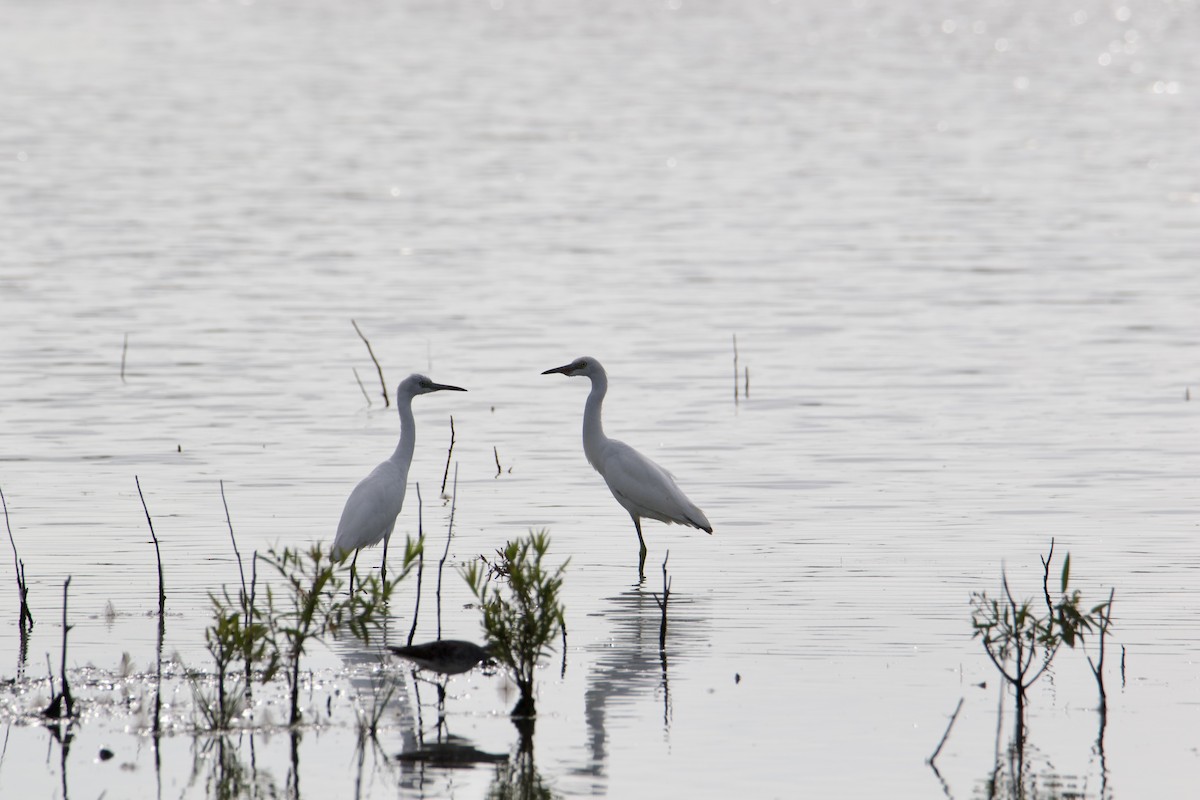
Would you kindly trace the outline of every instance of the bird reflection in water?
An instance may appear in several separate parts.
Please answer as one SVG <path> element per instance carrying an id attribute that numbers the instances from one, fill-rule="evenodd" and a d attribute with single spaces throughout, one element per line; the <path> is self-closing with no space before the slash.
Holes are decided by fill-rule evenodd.
<path id="1" fill-rule="evenodd" d="M 652 593 L 636 588 L 605 600 L 603 618 L 610 628 L 607 637 L 588 647 L 592 657 L 585 695 L 585 720 L 589 736 L 590 762 L 575 772 L 601 779 L 606 777 L 608 731 L 606 727 L 609 708 L 640 704 L 646 697 L 662 702 L 663 734 L 669 738 L 673 711 L 664 651 L 660 646 L 661 610 Z M 706 598 L 681 592 L 672 587 L 670 597 L 670 626 L 665 649 L 670 655 L 670 666 L 677 670 L 698 651 L 707 647 L 711 634 L 711 615 L 700 606 L 707 602 Z"/>

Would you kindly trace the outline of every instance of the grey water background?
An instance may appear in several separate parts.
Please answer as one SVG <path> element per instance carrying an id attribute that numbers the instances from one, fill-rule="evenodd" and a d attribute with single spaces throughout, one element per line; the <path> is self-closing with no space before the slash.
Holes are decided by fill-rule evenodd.
<path id="1" fill-rule="evenodd" d="M 550 663 L 540 677 L 536 765 L 563 796 L 983 796 L 996 754 L 998 680 L 969 629 L 969 593 L 997 590 L 1002 566 L 1022 596 L 1040 591 L 1040 553 L 1072 554 L 1072 582 L 1096 602 L 1117 588 L 1104 750 L 1097 752 L 1096 692 L 1081 654 L 1065 652 L 1031 697 L 1031 758 L 1045 785 L 1091 797 L 1185 796 L 1200 780 L 1200 543 L 1199 49 L 1200 13 L 1194 2 L 445 2 L 0 2 L 0 12 L 0 475 L 37 616 L 28 672 L 58 658 L 62 579 L 71 574 L 71 666 L 114 672 L 125 653 L 141 669 L 155 661 L 155 563 L 133 477 L 139 476 L 161 542 L 168 593 L 166 652 L 203 669 L 207 592 L 238 580 L 217 481 L 223 481 L 241 551 L 329 540 L 349 488 L 395 446 L 396 412 L 364 401 L 351 368 L 377 393 L 373 368 L 349 320 L 366 331 L 392 385 L 416 369 L 471 391 L 416 399 L 419 439 L 398 534 L 417 531 L 414 483 L 421 483 L 430 548 L 438 553 L 450 508 L 438 497 L 453 414 L 459 479 L 452 566 L 536 527 L 550 529 L 553 559 L 567 559 L 567 672 Z M 188 735 L 167 737 L 159 775 L 147 736 L 97 711 L 78 726 L 66 783 L 41 727 L 7 724 L 0 780 L 3 796 L 205 796 Z M 585 383 L 537 373 L 587 353 L 609 367 L 606 429 L 669 467 L 714 523 L 715 535 L 648 523 L 647 583 L 636 587 L 636 535 L 579 448 Z M 405 771 L 384 763 L 356 784 L 353 729 L 332 724 L 304 734 L 299 782 L 306 796 L 483 796 L 493 769 Z M 493 753 L 514 744 L 502 679 L 477 673 L 450 682 L 449 730 Z M 478 638 L 478 618 L 460 578 L 446 571 L 445 635 Z M 672 585 L 668 681 L 657 658 L 659 566 L 669 548 Z M 410 746 L 419 706 L 407 681 L 383 742 L 391 755 Z M 308 663 L 328 679 L 307 702 L 322 707 L 350 657 L 317 648 Z M 283 735 L 259 741 L 258 767 L 282 780 L 288 759 Z M 17 673 L 15 588 L 0 627 L 6 677 Z M 944 784 L 925 765 L 960 697 L 964 707 L 938 763 Z M 751 391 L 734 403 L 733 335 Z M 435 636 L 428 571 L 420 638 Z M 407 633 L 412 583 L 397 602 L 395 629 Z"/>

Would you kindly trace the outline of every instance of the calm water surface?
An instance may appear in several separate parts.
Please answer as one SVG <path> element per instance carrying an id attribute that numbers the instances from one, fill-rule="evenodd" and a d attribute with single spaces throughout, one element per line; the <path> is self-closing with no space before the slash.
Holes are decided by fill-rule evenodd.
<path id="1" fill-rule="evenodd" d="M 368 333 L 391 387 L 414 369 L 471 391 L 417 398 L 419 437 L 399 533 L 417 531 L 414 483 L 422 484 L 425 529 L 443 535 L 450 511 L 439 491 L 453 414 L 459 481 L 451 564 L 463 563 L 534 527 L 551 530 L 554 559 L 567 559 L 568 658 L 542 670 L 534 753 L 540 776 L 562 796 L 984 796 L 996 754 L 996 674 L 969 632 L 969 593 L 997 590 L 1002 566 L 1023 596 L 1040 591 L 1040 553 L 1072 554 L 1072 583 L 1097 602 L 1115 586 L 1117 634 L 1108 658 L 1109 714 L 1100 749 L 1094 682 L 1080 653 L 1064 653 L 1032 694 L 1029 756 L 1042 791 L 1113 797 L 1185 796 L 1200 781 L 1200 544 L 1200 187 L 1194 170 L 1200 115 L 1200 10 L 1194 2 L 512 2 L 0 2 L 0 475 L 37 619 L 25 674 L 39 678 L 59 652 L 62 580 L 72 575 L 70 665 L 99 687 L 127 654 L 138 672 L 154 668 L 155 559 L 133 477 L 139 478 L 161 542 L 168 593 L 166 653 L 204 670 L 208 592 L 237 579 L 218 483 L 223 481 L 241 551 L 329 540 L 349 488 L 395 446 L 396 412 L 365 400 L 352 369 L 375 395 L 375 372 L 349 320 Z M 206 797 L 216 757 L 184 731 L 163 739 L 160 770 L 137 708 L 97 687 L 66 759 L 44 730 L 13 715 L 36 707 L 36 694 L 7 697 L 1 795 Z M 358 761 L 347 707 L 302 737 L 298 786 L 304 796 L 484 797 L 497 774 L 491 763 L 455 770 L 394 760 L 433 738 L 435 691 L 404 677 L 378 751 Z M 604 360 L 610 375 L 606 429 L 667 465 L 715 524 L 714 536 L 648 522 L 648 581 L 637 586 L 635 533 L 579 448 L 585 383 L 537 373 L 585 353 Z M 514 699 L 500 677 L 476 673 L 450 681 L 446 724 L 460 746 L 507 758 L 518 740 L 505 714 Z M 309 713 L 367 686 L 373 654 L 342 644 L 313 652 Z M 238 738 L 235 759 L 281 790 L 291 763 L 286 733 Z M 448 570 L 443 597 L 446 636 L 479 637 L 465 585 Z M 657 657 L 659 566 L 669 548 L 672 585 L 668 672 Z M 0 628 L 10 678 L 18 673 L 15 597 Z M 960 697 L 964 705 L 934 773 L 925 765 Z M 405 637 L 415 586 L 404 585 L 390 636 Z M 751 391 L 735 404 L 732 336 Z M 169 700 L 181 732 L 190 718 L 186 686 Z"/>

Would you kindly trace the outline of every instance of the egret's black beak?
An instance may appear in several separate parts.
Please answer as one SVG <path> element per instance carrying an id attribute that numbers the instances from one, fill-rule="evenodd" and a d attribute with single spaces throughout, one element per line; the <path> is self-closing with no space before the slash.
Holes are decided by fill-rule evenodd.
<path id="1" fill-rule="evenodd" d="M 541 373 L 543 375 L 559 373 L 563 374 L 567 374 L 573 367 L 572 363 L 555 368 L 549 369 Z"/>
<path id="2" fill-rule="evenodd" d="M 445 390 L 465 392 L 468 391 L 461 387 L 450 385 L 433 383 L 430 387 L 430 391 Z"/>

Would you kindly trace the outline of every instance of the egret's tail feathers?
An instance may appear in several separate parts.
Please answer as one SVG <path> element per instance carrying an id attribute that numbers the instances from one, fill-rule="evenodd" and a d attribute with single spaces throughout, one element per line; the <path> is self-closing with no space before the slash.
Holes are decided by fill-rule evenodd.
<path id="1" fill-rule="evenodd" d="M 700 515 L 700 520 L 698 520 L 689 515 L 690 516 L 685 516 L 686 523 L 711 535 L 713 532 L 713 528 L 706 518 L 702 515 Z"/>

